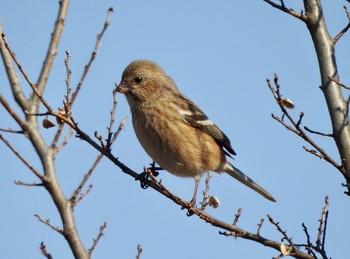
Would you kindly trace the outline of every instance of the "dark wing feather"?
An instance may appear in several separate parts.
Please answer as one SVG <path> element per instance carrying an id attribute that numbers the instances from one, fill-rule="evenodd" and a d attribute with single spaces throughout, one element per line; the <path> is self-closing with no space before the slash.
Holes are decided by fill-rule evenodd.
<path id="1" fill-rule="evenodd" d="M 213 123 L 208 123 L 212 121 L 207 117 L 207 115 L 202 112 L 199 107 L 194 104 L 191 100 L 187 99 L 182 96 L 182 98 L 186 100 L 186 104 L 187 108 L 191 113 L 192 114 L 185 114 L 184 117 L 184 121 L 188 124 L 193 127 L 198 128 L 210 135 L 232 155 L 236 155 L 236 153 L 233 149 L 230 142 L 229 138 Z M 229 156 L 231 156 L 226 152 L 224 153 Z"/>

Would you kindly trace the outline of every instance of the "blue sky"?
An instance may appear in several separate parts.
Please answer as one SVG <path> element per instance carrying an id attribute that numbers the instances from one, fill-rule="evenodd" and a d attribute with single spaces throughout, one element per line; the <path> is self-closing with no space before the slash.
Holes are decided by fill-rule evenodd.
<path id="1" fill-rule="evenodd" d="M 348 222 L 349 200 L 341 186 L 343 179 L 331 165 L 303 151 L 302 146 L 307 144 L 271 119 L 271 113 L 281 115 L 266 85 L 266 78 L 272 79 L 275 72 L 279 74 L 283 96 L 291 98 L 297 107 L 290 112 L 296 117 L 302 110 L 305 114 L 303 124 L 317 131 L 331 133 L 330 121 L 322 93 L 319 89 L 320 82 L 317 62 L 310 35 L 302 22 L 280 12 L 261 1 L 167 1 L 151 0 L 109 1 L 72 1 L 58 54 L 49 79 L 45 96 L 53 107 L 61 106 L 65 90 L 65 49 L 71 52 L 72 85 L 76 86 L 93 48 L 97 33 L 101 30 L 108 7 L 113 6 L 115 11 L 95 61 L 73 110 L 73 114 L 82 129 L 93 136 L 95 130 L 105 135 L 109 120 L 114 83 L 119 81 L 124 67 L 134 59 L 151 59 L 160 64 L 175 81 L 182 92 L 196 102 L 217 125 L 228 135 L 237 154 L 233 163 L 272 193 L 279 201 L 273 204 L 228 176 L 213 174 L 210 193 L 219 197 L 222 206 L 217 209 L 208 208 L 209 213 L 227 222 L 231 222 L 237 209 L 244 207 L 238 226 L 255 232 L 261 217 L 271 214 L 297 243 L 305 243 L 305 237 L 300 224 L 305 223 L 314 241 L 317 235 L 318 222 L 326 194 L 331 198 L 326 247 L 328 254 L 334 258 L 342 258 L 348 243 L 344 237 L 350 230 Z M 76 221 L 85 246 L 89 248 L 104 220 L 108 224 L 105 235 L 94 252 L 94 258 L 135 258 L 137 244 L 141 243 L 144 251 L 141 258 L 269 258 L 278 255 L 277 251 L 249 241 L 220 236 L 217 229 L 194 217 L 189 217 L 176 205 L 150 189 L 142 190 L 137 183 L 123 173 L 105 158 L 89 181 L 94 186 L 91 192 L 75 209 Z M 73 258 L 66 242 L 62 237 L 38 221 L 33 215 L 40 214 L 54 225 L 61 226 L 57 211 L 44 189 L 14 185 L 14 180 L 33 182 L 35 178 L 4 145 L 0 143 L 2 171 L 0 178 L 1 229 L 0 246 L 3 258 L 40 258 L 39 244 L 42 240 L 55 258 Z M 22 1 L 1 2 L 0 19 L 9 42 L 32 80 L 36 80 L 42 64 L 54 23 L 58 6 L 58 1 Z M 57 156 L 57 171 L 63 191 L 69 196 L 93 163 L 98 153 L 78 138 L 72 138 L 68 145 Z M 127 116 L 128 120 L 113 149 L 114 155 L 137 172 L 151 161 L 139 145 L 132 128 L 129 108 L 123 95 L 118 95 L 117 123 Z M 337 33 L 348 23 L 342 7 L 347 1 L 322 1 L 331 36 Z M 162 171 L 160 178 L 172 192 L 189 200 L 193 190 L 193 179 L 181 179 Z M 337 58 L 341 80 L 345 83 L 350 81 L 347 71 L 350 52 L 346 45 L 350 36 L 346 35 L 337 44 Z M 4 134 L 40 171 L 41 166 L 32 147 L 24 137 Z M 328 138 L 312 136 L 334 159 L 340 160 L 334 142 Z M 261 233 L 268 238 L 279 241 L 282 237 L 266 220 Z M 0 128 L 18 128 L 2 107 L 0 114 Z M 12 98 L 2 65 L 0 71 L 0 94 Z M 42 131 L 46 140 L 51 143 L 55 129 Z M 300 3 L 285 1 L 287 5 L 297 10 L 301 9 Z M 28 94 L 29 88 L 21 77 L 23 87 Z"/>

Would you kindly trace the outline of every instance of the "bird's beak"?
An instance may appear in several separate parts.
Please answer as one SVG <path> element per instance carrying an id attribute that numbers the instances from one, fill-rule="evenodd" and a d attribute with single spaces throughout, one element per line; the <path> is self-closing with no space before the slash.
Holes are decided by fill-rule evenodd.
<path id="1" fill-rule="evenodd" d="M 130 90 L 130 88 L 126 85 L 124 81 L 120 81 L 122 82 L 118 85 L 116 90 L 118 90 L 116 91 L 123 94 L 127 94 Z"/>

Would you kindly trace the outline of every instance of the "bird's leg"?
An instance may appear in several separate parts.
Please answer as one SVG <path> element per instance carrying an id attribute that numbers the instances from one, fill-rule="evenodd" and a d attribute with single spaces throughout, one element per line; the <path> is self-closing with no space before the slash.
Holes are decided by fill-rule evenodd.
<path id="1" fill-rule="evenodd" d="M 191 207 L 196 207 L 196 199 L 199 183 L 200 179 L 201 178 L 197 176 L 193 179 L 195 179 L 195 184 L 193 196 L 190 202 L 189 203 Z"/>

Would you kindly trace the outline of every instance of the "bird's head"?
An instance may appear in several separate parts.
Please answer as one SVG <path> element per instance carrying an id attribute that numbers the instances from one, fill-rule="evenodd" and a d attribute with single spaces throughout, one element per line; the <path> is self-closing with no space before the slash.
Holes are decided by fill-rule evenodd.
<path id="1" fill-rule="evenodd" d="M 177 89 L 173 81 L 164 71 L 159 65 L 152 61 L 146 60 L 137 60 L 130 63 L 125 69 L 122 75 L 121 81 L 117 88 L 117 91 L 126 95 L 128 102 L 133 101 L 143 102 L 150 98 L 154 100 L 154 97 L 157 96 L 161 97 L 163 91 L 173 89 Z"/>

